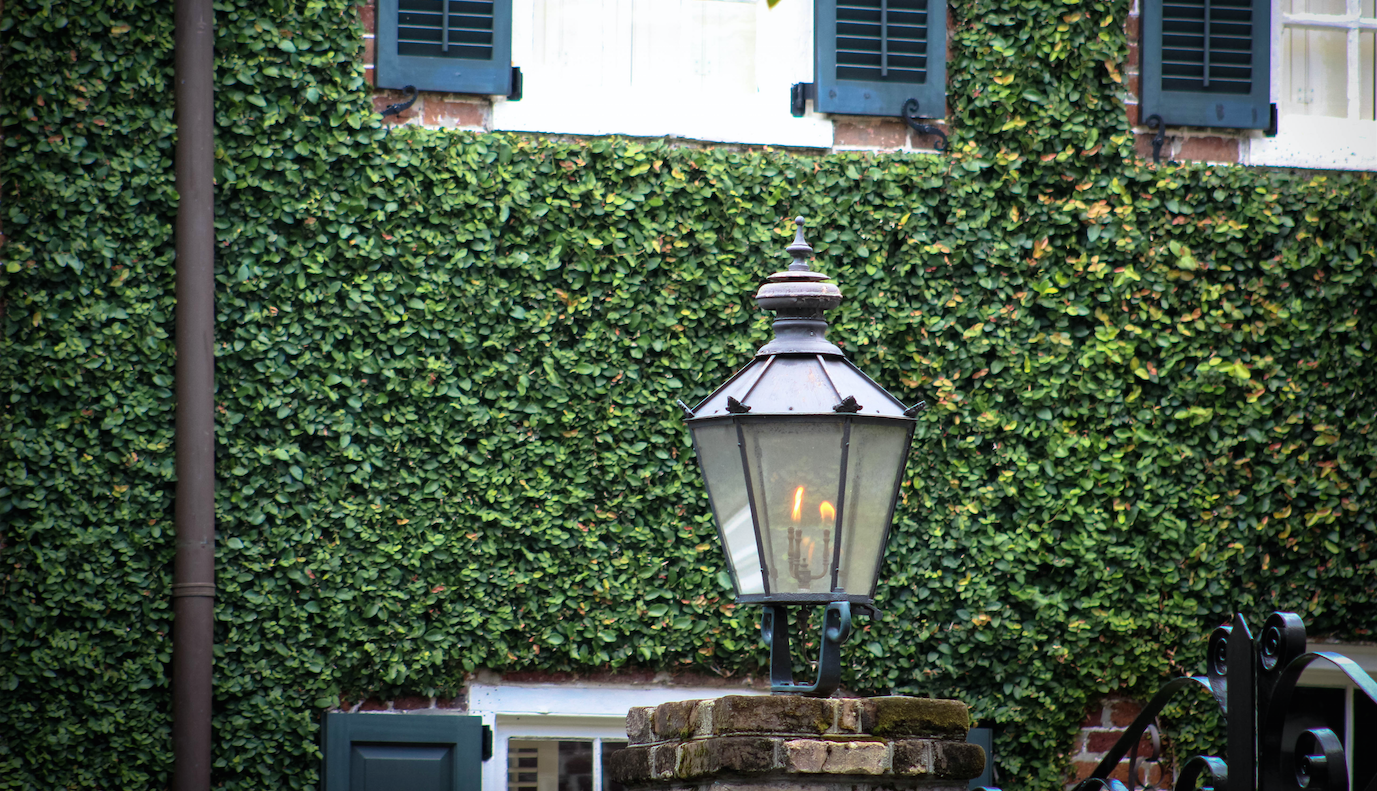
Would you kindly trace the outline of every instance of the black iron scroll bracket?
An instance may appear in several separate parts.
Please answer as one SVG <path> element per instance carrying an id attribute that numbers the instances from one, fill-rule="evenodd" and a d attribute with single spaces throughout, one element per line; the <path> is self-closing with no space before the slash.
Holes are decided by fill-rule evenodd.
<path id="1" fill-rule="evenodd" d="M 817 667 L 817 678 L 811 685 L 793 682 L 792 661 L 785 605 L 767 604 L 764 609 L 761 626 L 763 640 L 770 649 L 771 692 L 776 693 L 788 693 L 819 697 L 828 697 L 839 688 L 841 675 L 840 648 L 850 635 L 852 623 L 850 603 L 834 602 L 828 605 L 823 620 L 823 633 Z"/>
<path id="2" fill-rule="evenodd" d="M 385 118 L 394 115 L 399 115 L 414 104 L 419 94 L 418 89 L 413 85 L 408 85 L 403 87 L 403 101 L 388 105 L 380 112 L 381 116 Z"/>
<path id="3" fill-rule="evenodd" d="M 1344 674 L 1360 694 L 1377 704 L 1377 683 L 1349 658 L 1333 652 L 1307 652 L 1303 620 L 1293 613 L 1275 612 L 1268 617 L 1257 640 L 1240 614 L 1228 625 L 1218 627 L 1210 637 L 1207 655 L 1207 675 L 1172 680 L 1155 695 L 1094 770 L 1091 777 L 1077 785 L 1074 791 L 1095 791 L 1102 788 L 1133 791 L 1109 776 L 1154 724 L 1160 711 L 1180 689 L 1199 686 L 1209 693 L 1224 713 L 1228 761 L 1213 756 L 1196 756 L 1185 762 L 1175 782 L 1175 791 L 1191 791 L 1199 783 L 1215 791 L 1350 791 L 1346 757 L 1341 738 L 1328 727 L 1311 727 L 1292 716 L 1294 697 L 1304 692 L 1297 685 L 1307 665 L 1324 660 Z M 1377 776 L 1363 788 L 1351 791 L 1377 791 Z"/>
<path id="4" fill-rule="evenodd" d="M 1152 141 L 1153 160 L 1154 164 L 1160 164 L 1161 160 L 1161 150 L 1165 140 L 1165 123 L 1161 116 L 1157 114 L 1149 115 L 1144 122 L 1149 129 L 1155 130 L 1155 134 Z"/>
<path id="5" fill-rule="evenodd" d="M 910 98 L 904 103 L 901 114 L 902 120 L 913 130 L 921 135 L 937 137 L 941 139 L 934 145 L 934 150 L 941 152 L 947 151 L 948 141 L 948 135 L 937 126 L 921 123 L 918 116 L 919 104 L 916 99 Z"/>

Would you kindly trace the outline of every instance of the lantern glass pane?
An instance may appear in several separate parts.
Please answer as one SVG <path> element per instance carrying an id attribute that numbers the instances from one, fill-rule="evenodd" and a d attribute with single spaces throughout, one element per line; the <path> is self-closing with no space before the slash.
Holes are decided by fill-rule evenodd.
<path id="1" fill-rule="evenodd" d="M 741 421 L 753 496 L 760 526 L 769 594 L 830 592 L 841 460 L 844 419 L 823 418 Z"/>
<path id="2" fill-rule="evenodd" d="M 904 470 L 909 444 L 909 426 L 905 424 L 884 424 L 857 421 L 852 425 L 850 433 L 843 520 L 842 541 L 838 587 L 848 593 L 870 595 L 883 557 L 884 543 L 891 516 L 891 505 L 897 494 L 898 481 Z"/>
<path id="3" fill-rule="evenodd" d="M 745 474 L 735 424 L 730 420 L 696 427 L 692 429 L 696 449 L 711 503 L 728 560 L 731 564 L 738 594 L 761 594 L 765 592 L 754 529 L 747 495 Z"/>

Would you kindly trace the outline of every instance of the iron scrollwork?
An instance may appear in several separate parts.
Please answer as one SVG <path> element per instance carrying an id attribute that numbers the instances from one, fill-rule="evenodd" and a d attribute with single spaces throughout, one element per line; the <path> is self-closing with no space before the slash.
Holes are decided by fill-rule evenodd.
<path id="1" fill-rule="evenodd" d="M 947 134 L 939 127 L 932 125 L 921 123 L 919 116 L 919 102 L 915 99 L 909 98 L 902 107 L 901 118 L 909 127 L 920 135 L 933 136 L 940 138 L 934 145 L 934 151 L 943 152 L 947 150 L 948 140 Z"/>
<path id="2" fill-rule="evenodd" d="M 1236 615 L 1231 624 L 1218 627 L 1209 639 L 1206 675 L 1178 678 L 1165 684 L 1142 710 L 1088 778 L 1076 785 L 1073 791 L 1132 791 L 1137 779 L 1136 751 L 1145 732 L 1155 736 L 1155 720 L 1170 700 L 1184 688 L 1203 688 L 1221 708 L 1226 722 L 1227 760 L 1211 756 L 1195 756 L 1182 764 L 1173 791 L 1194 791 L 1198 784 L 1211 791 L 1377 791 L 1377 777 L 1372 778 L 1363 789 L 1350 789 L 1345 748 L 1338 734 L 1328 727 L 1306 727 L 1308 723 L 1291 716 L 1301 674 L 1313 663 L 1323 661 L 1337 668 L 1367 698 L 1377 704 L 1377 683 L 1353 661 L 1336 652 L 1308 652 L 1304 622 L 1294 613 L 1275 612 L 1265 621 L 1260 638 L 1255 640 L 1243 616 Z M 1133 752 L 1135 760 L 1129 786 L 1110 777 L 1121 761 Z"/>

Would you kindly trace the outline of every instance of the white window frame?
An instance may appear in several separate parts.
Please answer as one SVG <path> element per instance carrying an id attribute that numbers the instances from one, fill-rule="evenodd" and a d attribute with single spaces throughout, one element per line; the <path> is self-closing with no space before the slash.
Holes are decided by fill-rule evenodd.
<path id="1" fill-rule="evenodd" d="M 1353 762 L 1355 751 L 1351 747 L 1355 744 L 1354 723 L 1354 697 L 1358 689 L 1343 673 L 1327 661 L 1317 660 L 1308 666 L 1301 676 L 1299 687 L 1344 688 L 1345 723 L 1343 734 L 1337 734 L 1349 749 L 1345 750 L 1348 774 L 1351 781 L 1353 774 Z M 1371 676 L 1377 679 L 1377 646 L 1342 644 L 1331 644 L 1311 642 L 1306 646 L 1309 652 L 1325 651 L 1343 654 Z"/>
<path id="2" fill-rule="evenodd" d="M 802 119 L 790 114 L 790 86 L 813 81 L 813 3 L 809 0 L 792 0 L 769 8 L 765 0 L 604 0 L 596 26 L 602 39 L 588 42 L 587 56 L 551 55 L 553 45 L 542 37 L 548 22 L 538 19 L 538 0 L 513 0 L 512 63 L 522 68 L 524 91 L 519 103 L 495 96 L 491 119 L 492 129 L 559 134 L 669 137 L 727 143 L 832 148 L 835 133 L 829 117 L 812 112 L 811 100 Z M 737 9 L 754 5 L 754 92 L 719 95 L 687 78 L 674 84 L 646 84 L 634 78 L 635 63 L 647 56 L 646 42 L 635 35 L 646 30 L 645 13 L 693 13 L 699 5 L 708 13 L 713 5 Z M 594 85 L 581 82 L 561 85 L 562 71 L 545 57 L 579 57 L 605 64 L 606 78 Z M 711 69 L 711 58 L 701 53 L 693 63 L 681 63 L 685 74 L 695 73 L 691 67 Z M 693 49 L 685 42 L 684 53 Z"/>
<path id="3" fill-rule="evenodd" d="M 1247 141 L 1245 161 L 1248 165 L 1355 170 L 1377 170 L 1377 121 L 1359 119 L 1361 82 L 1359 57 L 1359 31 L 1377 30 L 1377 20 L 1361 17 L 1361 0 L 1346 0 L 1345 15 L 1283 14 L 1281 0 L 1273 0 L 1272 26 L 1271 99 L 1281 108 L 1280 92 L 1284 84 L 1283 31 L 1288 26 L 1347 30 L 1347 118 L 1294 115 L 1280 115 L 1277 136 L 1271 138 L 1256 136 Z"/>
<path id="4" fill-rule="evenodd" d="M 601 749 L 603 740 L 627 741 L 625 722 L 629 709 L 640 706 L 656 706 L 666 702 L 714 698 L 726 695 L 762 695 L 768 692 L 747 687 L 732 688 L 714 687 L 639 686 L 600 684 L 492 684 L 474 683 L 469 688 L 468 714 L 480 716 L 493 733 L 493 757 L 483 765 L 483 788 L 506 790 L 510 740 L 576 740 L 593 742 L 593 791 L 602 791 Z"/>

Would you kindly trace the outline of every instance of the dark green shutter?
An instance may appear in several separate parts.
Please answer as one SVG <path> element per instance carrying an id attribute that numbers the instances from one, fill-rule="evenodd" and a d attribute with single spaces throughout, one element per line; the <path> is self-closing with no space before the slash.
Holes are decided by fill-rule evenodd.
<path id="1" fill-rule="evenodd" d="M 1270 123 L 1271 0 L 1143 0 L 1143 18 L 1140 119 L 1159 115 L 1166 125 L 1250 129 L 1265 129 Z"/>
<path id="2" fill-rule="evenodd" d="M 918 116 L 930 118 L 945 117 L 946 0 L 817 0 L 815 4 L 815 79 L 816 89 L 815 108 L 817 112 L 900 117 L 905 102 L 912 97 L 919 102 Z"/>
<path id="3" fill-rule="evenodd" d="M 390 791 L 403 788 L 409 791 L 481 791 L 481 767 L 483 756 L 483 734 L 481 718 L 476 716 L 398 714 L 359 714 L 327 713 L 324 720 L 323 747 L 324 791 Z"/>
<path id="4" fill-rule="evenodd" d="M 512 87 L 511 49 L 511 0 L 378 0 L 376 25 L 376 81 L 378 87 L 397 89 L 412 85 L 420 90 L 497 95 L 509 95 Z"/>

